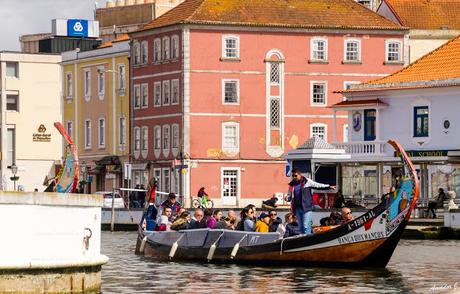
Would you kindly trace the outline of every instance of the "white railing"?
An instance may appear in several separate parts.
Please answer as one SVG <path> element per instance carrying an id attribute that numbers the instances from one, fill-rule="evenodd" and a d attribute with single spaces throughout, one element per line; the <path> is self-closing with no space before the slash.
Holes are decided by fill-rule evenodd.
<path id="1" fill-rule="evenodd" d="M 371 155 L 384 155 L 384 148 L 385 142 L 377 141 L 361 141 L 359 142 L 341 142 L 333 143 L 334 146 L 339 149 L 344 149 L 348 154 L 355 155 L 360 155 L 364 156 Z"/>

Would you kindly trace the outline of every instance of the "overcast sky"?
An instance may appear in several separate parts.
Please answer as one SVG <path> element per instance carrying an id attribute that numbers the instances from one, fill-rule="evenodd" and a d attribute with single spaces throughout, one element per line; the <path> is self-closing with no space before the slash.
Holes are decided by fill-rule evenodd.
<path id="1" fill-rule="evenodd" d="M 72 18 L 93 19 L 95 0 L 0 0 L 0 51 L 5 50 L 12 50 L 16 51 L 20 50 L 20 45 L 18 39 L 20 35 L 27 34 L 42 33 L 51 32 L 51 20 L 57 18 Z M 97 0 L 98 7 L 104 7 L 106 0 Z"/>

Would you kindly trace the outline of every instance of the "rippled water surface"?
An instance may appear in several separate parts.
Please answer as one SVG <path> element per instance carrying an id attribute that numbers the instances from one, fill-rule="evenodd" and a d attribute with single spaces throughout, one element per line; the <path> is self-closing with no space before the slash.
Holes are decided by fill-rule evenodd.
<path id="1" fill-rule="evenodd" d="M 196 293 L 287 293 L 291 292 L 340 293 L 460 293 L 460 241 L 417 241 L 401 240 L 386 270 L 356 270 L 283 267 L 260 267 L 188 263 L 160 262 L 134 255 L 136 232 L 102 232 L 102 253 L 110 257 L 109 263 L 102 268 L 102 293 L 175 293 L 179 292 Z"/>

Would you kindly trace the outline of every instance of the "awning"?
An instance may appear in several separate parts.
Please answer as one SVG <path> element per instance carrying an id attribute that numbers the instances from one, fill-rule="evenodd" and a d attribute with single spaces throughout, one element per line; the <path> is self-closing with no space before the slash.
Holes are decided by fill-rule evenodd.
<path id="1" fill-rule="evenodd" d="M 387 104 L 383 102 L 379 99 L 370 99 L 368 100 L 346 100 L 331 106 L 331 108 L 340 109 L 354 109 L 364 107 L 383 108 L 388 107 L 388 104 Z"/>

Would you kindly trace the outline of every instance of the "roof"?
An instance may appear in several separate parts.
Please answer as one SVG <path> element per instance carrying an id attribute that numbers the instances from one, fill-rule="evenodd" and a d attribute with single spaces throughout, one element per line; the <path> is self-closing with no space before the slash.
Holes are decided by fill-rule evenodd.
<path id="1" fill-rule="evenodd" d="M 178 24 L 230 25 L 245 26 L 275 27 L 310 28 L 330 28 L 383 29 L 404 30 L 407 29 L 377 14 L 352 0 L 187 0 L 158 18 L 145 25 L 142 30 L 158 28 Z"/>
<path id="2" fill-rule="evenodd" d="M 130 39 L 128 34 L 122 34 L 118 36 L 116 36 L 118 37 L 114 40 L 103 43 L 99 46 L 96 48 L 103 48 L 110 47 L 114 44 L 112 43 L 126 41 Z"/>
<path id="3" fill-rule="evenodd" d="M 336 147 L 328 143 L 323 139 L 317 136 L 314 136 L 312 137 L 297 148 L 298 149 L 336 149 Z"/>
<path id="4" fill-rule="evenodd" d="M 390 9 L 403 26 L 409 27 L 412 29 L 439 29 L 443 28 L 459 30 L 460 28 L 460 0 L 384 0 Z"/>
<path id="5" fill-rule="evenodd" d="M 337 108 L 355 106 L 387 106 L 387 104 L 383 102 L 379 99 L 369 99 L 367 100 L 352 100 L 343 101 L 332 106 L 333 108 Z"/>
<path id="6" fill-rule="evenodd" d="M 424 56 L 408 66 L 388 76 L 355 86 L 351 90 L 341 91 L 343 93 L 348 93 L 377 90 L 382 90 L 408 88 L 442 87 L 447 86 L 460 85 L 460 35 L 440 47 Z"/>

